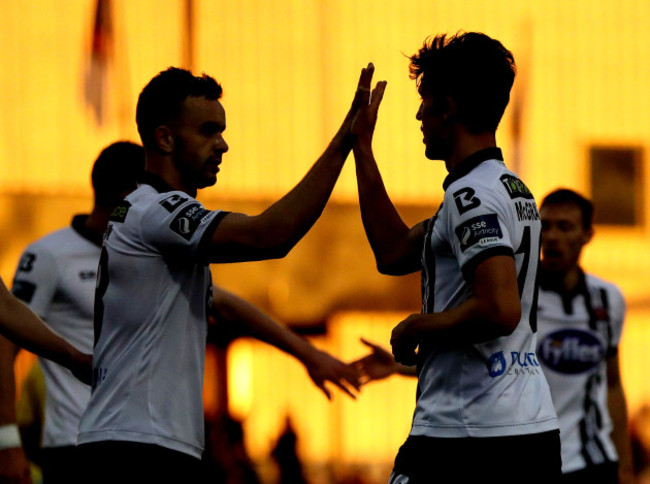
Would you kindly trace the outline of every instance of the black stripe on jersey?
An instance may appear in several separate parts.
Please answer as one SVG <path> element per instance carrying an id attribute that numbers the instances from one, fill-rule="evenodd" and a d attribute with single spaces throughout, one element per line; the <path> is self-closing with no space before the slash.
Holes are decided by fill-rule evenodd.
<path id="1" fill-rule="evenodd" d="M 587 465 L 590 466 L 607 462 L 611 462 L 605 450 L 603 443 L 599 437 L 598 432 L 602 427 L 603 420 L 597 404 L 591 397 L 595 387 L 603 383 L 599 373 L 595 373 L 587 380 L 585 391 L 585 399 L 583 403 L 583 418 L 579 423 L 581 443 L 581 454 Z"/>
<path id="2" fill-rule="evenodd" d="M 424 228 L 425 234 L 421 262 L 422 266 L 421 275 L 421 286 L 422 308 L 422 313 L 432 313 L 434 308 L 435 269 L 435 257 L 431 245 L 431 238 L 435 222 L 437 215 L 424 222 Z"/>
<path id="3" fill-rule="evenodd" d="M 209 248 L 212 237 L 217 227 L 221 222 L 226 215 L 231 212 L 225 211 L 221 211 L 216 215 L 205 230 L 199 243 L 197 249 L 197 253 L 200 259 L 207 259 L 207 252 Z"/>
<path id="4" fill-rule="evenodd" d="M 504 246 L 499 246 L 495 247 L 492 247 L 482 251 L 467 262 L 465 264 L 461 269 L 464 279 L 468 282 L 473 282 L 474 271 L 479 264 L 487 259 L 495 256 L 506 255 L 514 258 L 514 254 L 512 248 Z"/>
<path id="5" fill-rule="evenodd" d="M 606 289 L 602 288 L 600 290 L 600 296 L 604 311 L 607 316 L 607 324 L 606 328 L 607 332 L 607 357 L 614 356 L 617 352 L 617 348 L 613 342 L 613 333 L 610 315 L 610 311 L 609 298 Z"/>
<path id="6" fill-rule="evenodd" d="M 12 287 L 12 291 L 13 295 L 22 301 L 28 304 L 32 301 L 36 289 L 36 285 L 30 282 L 26 281 L 14 280 Z"/>

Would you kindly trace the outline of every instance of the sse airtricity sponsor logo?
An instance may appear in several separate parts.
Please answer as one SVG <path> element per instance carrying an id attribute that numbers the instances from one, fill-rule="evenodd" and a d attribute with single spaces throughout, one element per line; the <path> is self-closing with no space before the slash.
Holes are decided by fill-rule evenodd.
<path id="1" fill-rule="evenodd" d="M 526 375 L 540 375 L 540 365 L 536 357 L 535 353 L 529 352 L 522 352 L 514 351 L 506 352 L 500 351 L 490 356 L 487 362 L 488 373 L 491 378 L 495 378 L 505 374 L 513 376 Z"/>
<path id="2" fill-rule="evenodd" d="M 551 333 L 541 340 L 538 346 L 538 353 L 541 360 L 547 367 L 560 373 L 573 374 L 588 372 L 596 368 L 604 357 L 606 348 L 601 340 L 593 333 L 576 329 L 565 329 Z"/>

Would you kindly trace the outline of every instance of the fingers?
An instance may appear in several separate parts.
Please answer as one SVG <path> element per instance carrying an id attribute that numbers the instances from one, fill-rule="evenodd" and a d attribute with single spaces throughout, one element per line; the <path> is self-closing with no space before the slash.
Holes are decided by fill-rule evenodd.
<path id="1" fill-rule="evenodd" d="M 363 344 L 374 350 L 377 350 L 381 348 L 377 345 L 369 341 L 362 337 L 361 336 L 360 340 Z"/>
<path id="2" fill-rule="evenodd" d="M 374 89 L 373 89 L 370 102 L 371 109 L 377 110 L 383 98 L 387 83 L 387 81 L 379 81 Z"/>
<path id="3" fill-rule="evenodd" d="M 318 384 L 317 382 L 317 387 L 323 392 L 328 400 L 331 401 L 332 397 L 331 398 L 331 394 L 324 384 L 323 382 L 319 382 Z"/>
<path id="4" fill-rule="evenodd" d="M 370 62 L 367 67 L 362 69 L 359 79 L 357 89 L 353 103 L 353 108 L 358 109 L 359 107 L 369 105 L 370 101 L 370 89 L 372 78 L 374 71 L 374 65 Z"/>
<path id="5" fill-rule="evenodd" d="M 374 72 L 374 65 L 371 61 L 367 66 L 367 67 L 362 69 L 361 72 L 358 84 L 358 88 L 361 89 L 370 91 L 371 82 Z"/>

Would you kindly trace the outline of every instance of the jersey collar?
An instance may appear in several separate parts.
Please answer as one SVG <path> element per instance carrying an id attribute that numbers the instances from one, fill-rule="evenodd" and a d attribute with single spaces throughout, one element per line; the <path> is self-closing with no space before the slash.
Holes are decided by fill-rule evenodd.
<path id="1" fill-rule="evenodd" d="M 578 268 L 579 271 L 578 282 L 575 287 L 570 291 L 565 290 L 563 286 L 550 272 L 546 271 L 540 267 L 539 270 L 539 284 L 542 289 L 555 292 L 566 297 L 572 298 L 587 291 L 585 272 L 580 268 Z"/>
<path id="2" fill-rule="evenodd" d="M 83 238 L 96 245 L 101 247 L 102 244 L 103 234 L 92 229 L 85 225 L 88 215 L 86 214 L 80 214 L 73 217 L 71 225 L 74 230 Z"/>
<path id="3" fill-rule="evenodd" d="M 497 147 L 490 147 L 477 151 L 463 160 L 448 174 L 443 183 L 443 188 L 446 190 L 450 184 L 466 175 L 483 162 L 492 159 L 503 161 L 503 157 L 501 149 Z"/>
<path id="4" fill-rule="evenodd" d="M 145 171 L 140 177 L 139 183 L 146 184 L 151 186 L 160 193 L 164 193 L 172 191 L 175 191 L 175 189 L 167 183 L 164 179 L 157 175 L 153 173 Z"/>

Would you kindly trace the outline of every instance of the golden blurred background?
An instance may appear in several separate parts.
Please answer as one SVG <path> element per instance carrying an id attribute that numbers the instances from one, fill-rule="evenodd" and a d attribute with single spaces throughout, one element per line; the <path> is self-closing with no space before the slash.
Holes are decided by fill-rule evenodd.
<path id="1" fill-rule="evenodd" d="M 33 240 L 67 224 L 73 215 L 91 207 L 90 168 L 101 148 L 119 139 L 138 140 L 133 114 L 140 89 L 158 72 L 173 64 L 212 75 L 223 85 L 229 147 L 217 185 L 199 195 L 207 207 L 258 213 L 293 186 L 322 151 L 349 107 L 360 69 L 372 60 L 377 78 L 389 81 L 375 137 L 375 151 L 389 192 L 406 220 L 414 224 L 433 213 L 441 201 L 444 165 L 426 160 L 415 114 L 420 102 L 405 57 L 415 52 L 429 34 L 462 30 L 482 31 L 502 41 L 514 53 L 519 69 L 511 102 L 497 134 L 508 164 L 520 174 L 539 200 L 557 186 L 570 187 L 607 204 L 613 214 L 598 230 L 583 259 L 584 268 L 621 286 L 629 305 L 621 352 L 623 377 L 631 414 L 649 400 L 650 299 L 648 289 L 650 246 L 647 155 L 650 142 L 650 5 L 646 0 L 403 0 L 1 0 L 0 15 L 0 275 L 9 283 L 22 249 Z M 209 415 L 219 411 L 226 394 L 229 411 L 243 422 L 247 449 L 261 469 L 269 466 L 271 450 L 289 415 L 297 432 L 299 456 L 312 468 L 327 468 L 331 474 L 316 473 L 311 482 L 329 482 L 340 469 L 359 470 L 366 482 L 383 482 L 408 429 L 415 396 L 415 382 L 397 377 L 366 387 L 356 402 L 338 392 L 330 404 L 311 384 L 299 364 L 275 350 L 245 339 L 232 343 L 226 357 L 210 354 L 206 379 L 206 408 Z M 265 309 L 283 322 L 313 334 L 313 343 L 350 361 L 366 352 L 357 339 L 362 336 L 387 346 L 391 328 L 402 316 L 420 310 L 418 276 L 393 279 L 378 275 L 360 222 L 353 165 L 348 163 L 322 219 L 285 260 L 212 267 L 215 281 Z M 603 148 L 633 155 L 625 166 L 614 158 L 594 162 L 594 151 Z M 622 199 L 634 213 L 619 224 L 616 219 Z M 101 25 L 95 25 L 98 4 L 107 8 Z M 215 381 L 227 361 L 227 383 Z M 24 356 L 18 370 L 23 372 L 28 360 Z M 101 45 L 92 41 L 99 32 Z"/>

